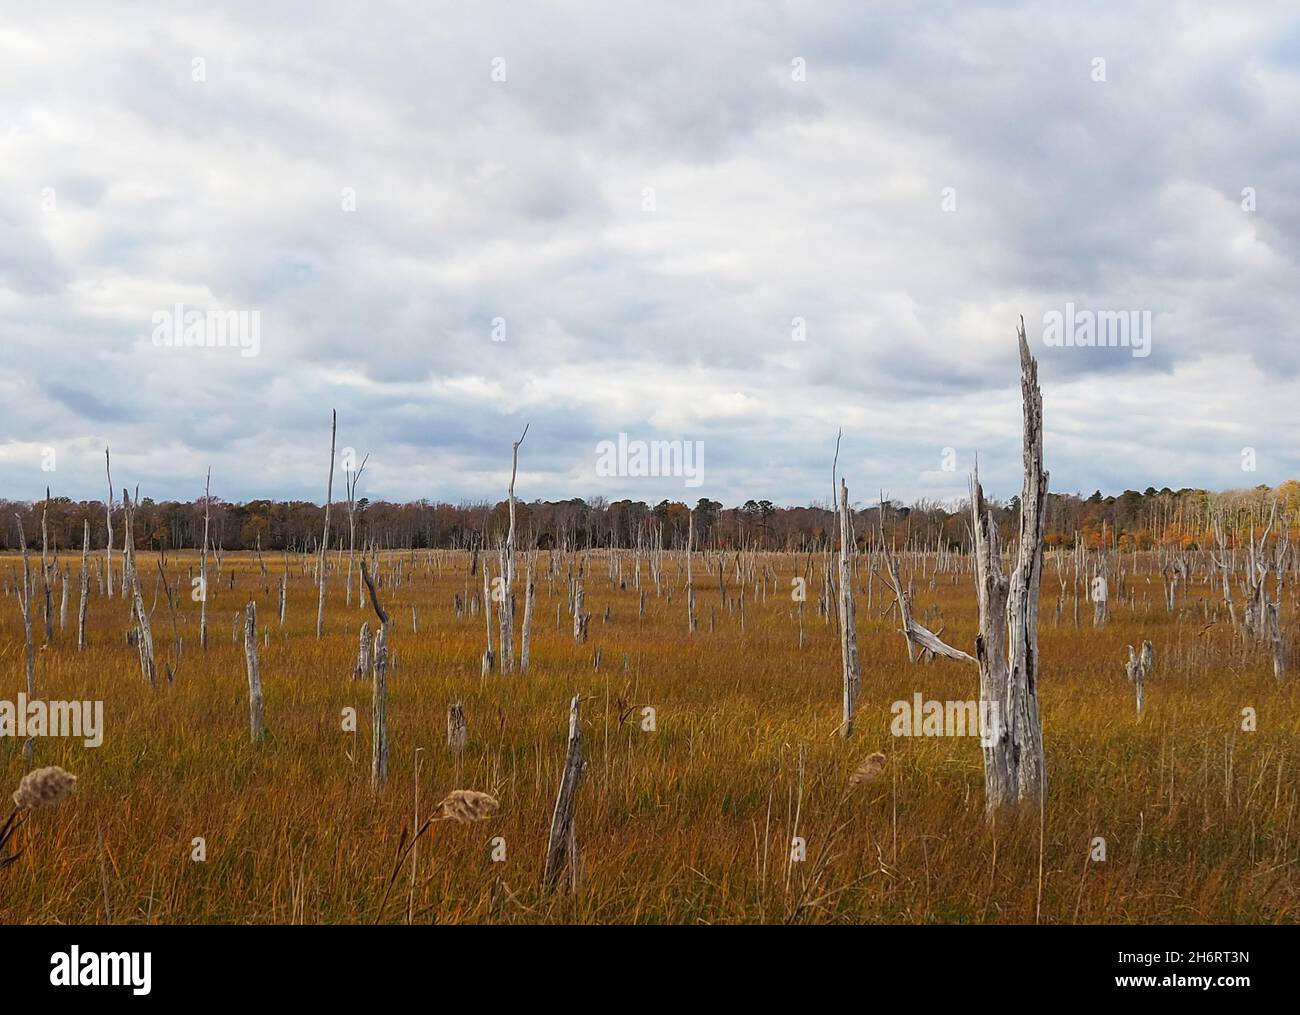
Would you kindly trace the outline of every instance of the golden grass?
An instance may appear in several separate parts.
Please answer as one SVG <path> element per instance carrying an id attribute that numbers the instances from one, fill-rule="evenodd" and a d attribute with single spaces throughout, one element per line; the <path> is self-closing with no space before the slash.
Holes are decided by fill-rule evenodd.
<path id="1" fill-rule="evenodd" d="M 1110 625 L 1095 631 L 1085 602 L 1077 629 L 1069 602 L 1056 625 L 1054 571 L 1048 566 L 1041 620 L 1043 724 L 1050 784 L 1046 813 L 985 825 L 980 747 L 976 738 L 895 738 L 888 733 L 894 700 L 977 698 L 975 667 L 951 661 L 912 665 L 876 584 L 872 610 L 859 598 L 862 704 L 851 741 L 839 739 L 840 661 L 834 626 L 817 616 L 815 578 L 810 583 L 802 651 L 789 583 L 804 557 L 762 556 L 780 577 L 764 598 L 748 587 L 743 615 L 721 604 L 715 577 L 697 580 L 699 633 L 688 637 L 679 557 L 666 563 L 664 599 L 649 580 L 644 619 L 627 560 L 625 590 L 609 580 L 604 554 L 590 554 L 585 586 L 591 640 L 574 645 L 564 574 L 548 583 L 546 554 L 539 559 L 530 673 L 480 676 L 483 615 L 455 617 L 453 598 L 481 591 L 481 577 L 467 579 L 468 553 L 386 554 L 381 595 L 390 614 L 390 779 L 378 795 L 369 790 L 370 683 L 351 679 L 361 621 L 375 622 L 369 605 L 345 607 L 343 575 L 330 573 L 324 639 L 315 639 L 316 594 L 307 560 L 291 558 L 287 623 L 275 619 L 281 560 L 268 554 L 265 577 L 252 554 L 230 555 L 210 586 L 210 649 L 198 649 L 198 605 L 187 596 L 197 554 L 168 554 L 166 571 L 179 586 L 184 654 L 176 683 L 149 690 L 126 635 L 127 603 L 91 592 L 88 649 L 76 651 L 76 556 L 66 629 L 36 659 L 41 698 L 105 700 L 104 745 L 49 738 L 36 743 L 35 766 L 58 764 L 78 776 L 77 791 L 59 808 L 34 814 L 22 830 L 23 857 L 0 873 L 0 922 L 93 923 L 105 920 L 105 893 L 115 922 L 373 922 L 394 876 L 394 859 L 413 830 L 417 748 L 421 821 L 457 786 L 476 786 L 499 801 L 499 812 L 471 825 L 446 821 L 414 858 L 415 876 L 381 918 L 426 922 L 1293 922 L 1298 910 L 1297 681 L 1278 687 L 1264 654 L 1237 650 L 1225 619 L 1204 631 L 1212 590 L 1196 581 L 1179 617 L 1165 612 L 1158 577 L 1129 579 L 1139 596 L 1133 607 L 1113 599 Z M 539 886 L 574 694 L 582 694 L 586 772 L 578 792 L 579 893 L 544 896 Z M 945 641 L 969 650 L 977 627 L 971 577 L 941 574 L 934 590 L 918 571 L 916 612 L 942 609 Z M 17 560 L 0 560 L 10 593 L 0 601 L 1 699 L 25 690 Z M 243 629 L 231 632 L 249 597 L 257 599 L 268 742 L 249 744 Z M 1157 665 L 1140 719 L 1123 668 L 1127 644 L 1154 641 Z M 445 745 L 446 708 L 462 701 L 469 734 L 461 765 Z M 0 785 L 15 787 L 24 772 L 21 741 L 0 738 Z M 174 650 L 164 594 L 151 615 L 160 671 Z M 154 554 L 138 555 L 147 605 L 159 574 Z M 882 752 L 873 781 L 850 782 L 871 753 Z M 40 592 L 32 599 L 35 639 L 43 641 Z M 1258 732 L 1241 731 L 1241 710 L 1257 709 Z M 357 709 L 358 733 L 341 731 L 346 707 Z M 1105 837 L 1106 861 L 1090 860 L 1093 837 Z M 806 860 L 789 859 L 794 836 L 806 841 Z M 642 707 L 655 708 L 655 732 L 642 730 Z M 206 861 L 191 860 L 194 838 L 206 840 Z M 492 860 L 494 837 L 505 839 L 505 861 Z M 1286 629 L 1296 638 L 1295 604 L 1287 604 Z M 390 585 L 400 559 L 411 581 Z M 728 557 L 728 597 L 737 594 Z"/>

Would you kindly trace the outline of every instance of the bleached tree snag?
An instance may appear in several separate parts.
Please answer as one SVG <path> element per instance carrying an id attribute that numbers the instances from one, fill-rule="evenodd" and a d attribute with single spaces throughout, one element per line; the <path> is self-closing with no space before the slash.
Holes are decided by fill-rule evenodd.
<path id="1" fill-rule="evenodd" d="M 369 593 L 371 603 L 379 621 L 379 627 L 375 635 L 373 655 L 372 734 L 372 755 L 371 778 L 372 789 L 378 789 L 386 780 L 388 771 L 389 741 L 387 722 L 387 702 L 386 681 L 388 665 L 388 638 L 389 616 L 379 600 L 375 583 L 363 557 L 361 561 L 361 573 Z"/>
<path id="2" fill-rule="evenodd" d="M 245 611 L 245 636 L 244 641 L 249 697 L 250 735 L 251 742 L 256 744 L 265 739 L 263 695 L 257 651 L 256 630 L 256 601 L 249 601 Z"/>
<path id="3" fill-rule="evenodd" d="M 585 612 L 585 596 L 583 579 L 579 578 L 576 583 L 574 594 L 573 629 L 573 635 L 576 643 L 581 644 L 587 640 L 590 615 Z"/>
<path id="4" fill-rule="evenodd" d="M 689 511 L 688 538 L 686 550 L 687 584 L 688 632 L 694 634 L 697 629 L 697 622 L 695 606 L 695 593 L 692 572 L 693 542 L 694 530 L 694 510 Z"/>
<path id="5" fill-rule="evenodd" d="M 1126 674 L 1131 683 L 1135 685 L 1137 714 L 1141 715 L 1144 708 L 1144 688 L 1146 679 L 1151 676 L 1154 668 L 1154 652 L 1152 644 L 1149 640 L 1144 640 L 1140 654 L 1136 651 L 1132 645 L 1127 646 L 1128 650 L 1128 660 L 1126 664 Z"/>
<path id="6" fill-rule="evenodd" d="M 349 552 L 345 606 L 351 606 L 353 572 L 355 553 L 355 515 L 356 501 L 355 494 L 357 484 L 364 470 L 365 465 L 368 460 L 368 453 L 354 475 L 351 471 L 350 466 L 345 467 L 345 488 L 346 492 L 349 530 Z"/>
<path id="7" fill-rule="evenodd" d="M 373 656 L 372 731 L 372 754 L 371 781 L 372 789 L 377 789 L 386 782 L 388 772 L 389 740 L 387 721 L 387 698 L 386 683 L 388 663 L 387 623 L 380 625 L 375 635 Z"/>
<path id="8" fill-rule="evenodd" d="M 179 626 L 175 598 L 160 554 L 157 560 L 160 581 L 164 590 L 169 611 L 173 636 L 173 654 L 174 666 L 170 663 L 164 662 L 164 671 L 169 685 L 178 676 L 183 654 L 183 643 L 179 634 Z"/>
<path id="9" fill-rule="evenodd" d="M 85 645 L 85 623 L 87 614 L 89 582 L 88 557 L 90 538 L 90 523 L 88 517 L 84 520 L 83 537 L 83 550 L 79 580 L 80 590 L 80 597 L 78 611 L 78 651 L 84 650 Z"/>
<path id="10" fill-rule="evenodd" d="M 1272 651 L 1272 660 L 1275 679 L 1280 683 L 1285 680 L 1285 653 L 1279 618 L 1279 603 L 1269 602 L 1266 607 L 1267 623 Z"/>
<path id="11" fill-rule="evenodd" d="M 909 661 L 914 662 L 913 645 L 922 649 L 922 657 L 927 651 L 932 656 L 938 656 L 975 663 L 975 659 L 966 653 L 947 644 L 937 635 L 915 621 L 911 611 L 911 596 L 903 587 L 895 559 L 886 538 L 883 521 L 884 509 L 884 500 L 882 492 L 879 514 L 879 532 L 882 556 L 886 564 L 887 576 L 881 575 L 882 579 L 894 594 L 904 634 L 908 644 Z"/>
<path id="12" fill-rule="evenodd" d="M 200 558 L 200 639 L 201 649 L 206 651 L 208 640 L 207 602 L 208 596 L 208 584 L 207 561 L 209 534 L 210 510 L 210 476 L 211 470 L 209 466 L 205 483 L 203 540 Z"/>
<path id="13" fill-rule="evenodd" d="M 1030 804 L 1040 808 L 1045 801 L 1047 785 L 1037 694 L 1039 667 L 1037 628 L 1045 523 L 1045 505 L 1049 476 L 1043 469 L 1042 442 L 1042 402 L 1036 363 L 1028 347 L 1022 317 L 1018 330 L 1022 390 L 1024 478 L 1021 497 L 1017 559 L 1009 581 L 1003 572 L 997 524 L 984 500 L 977 469 L 970 480 L 979 620 L 976 652 L 980 673 L 980 704 L 992 711 L 993 726 L 982 739 L 985 770 L 985 811 L 990 817 L 1003 808 Z"/>
<path id="14" fill-rule="evenodd" d="M 129 492 L 123 489 L 124 530 L 123 570 L 124 590 L 129 582 L 133 610 L 137 627 L 137 645 L 143 674 L 152 689 L 157 687 L 155 654 L 149 618 L 144 606 L 134 555 L 133 520 L 134 510 Z"/>
<path id="15" fill-rule="evenodd" d="M 502 672 L 514 672 L 514 643 L 515 599 L 513 594 L 515 570 L 516 534 L 516 500 L 514 491 L 517 474 L 518 451 L 528 432 L 527 423 L 520 438 L 512 444 L 512 469 L 508 492 L 509 525 L 505 549 L 504 576 L 505 580 L 504 597 L 502 604 Z"/>
<path id="16" fill-rule="evenodd" d="M 847 738 L 852 735 L 854 714 L 860 687 L 861 674 L 856 632 L 856 612 L 851 579 L 852 540 L 847 485 L 842 478 L 839 496 L 839 522 L 840 544 L 839 569 L 839 610 L 842 670 L 842 720 L 840 728 L 841 736 Z"/>
<path id="17" fill-rule="evenodd" d="M 48 536 L 47 515 L 50 493 L 48 486 L 47 491 L 41 514 L 41 567 L 43 588 L 44 610 L 45 644 L 49 645 L 53 643 L 53 613 L 52 594 L 50 576 L 50 565 L 48 553 Z"/>
<path id="18" fill-rule="evenodd" d="M 106 504 L 106 518 L 107 536 L 105 553 L 107 598 L 113 598 L 113 571 L 112 567 L 113 547 L 113 533 L 111 521 L 114 489 L 111 478 L 110 448 L 106 446 L 105 452 L 108 487 L 108 496 Z M 125 584 L 123 584 L 123 593 L 125 596 Z"/>
<path id="19" fill-rule="evenodd" d="M 492 671 L 495 658 L 493 650 L 493 642 L 492 597 L 490 585 L 490 558 L 485 554 L 483 566 L 483 594 L 484 614 L 486 626 L 486 646 L 483 658 L 483 667 L 482 671 L 484 675 Z"/>
<path id="20" fill-rule="evenodd" d="M 580 718 L 581 697 L 575 694 L 570 703 L 568 739 L 566 757 L 550 829 L 542 883 L 543 891 L 549 894 L 557 887 L 560 874 L 568 866 L 571 886 L 576 888 L 577 868 L 576 834 L 574 827 L 574 808 L 577 788 L 585 767 L 583 757 Z"/>
<path id="21" fill-rule="evenodd" d="M 35 660 L 31 620 L 31 601 L 32 585 L 26 540 L 21 516 L 15 514 L 22 562 L 22 586 L 20 591 L 19 602 L 25 636 L 25 655 L 27 688 L 28 698 L 35 698 L 34 664 Z"/>
<path id="22" fill-rule="evenodd" d="M 448 748 L 454 757 L 456 765 L 457 783 L 459 783 L 463 755 L 467 742 L 467 725 L 462 703 L 458 701 L 453 703 L 448 707 L 446 735 Z"/>
<path id="23" fill-rule="evenodd" d="M 534 569 L 534 561 L 530 555 L 528 562 L 526 577 L 525 605 L 522 623 L 520 668 L 522 672 L 527 672 L 529 668 L 530 656 L 530 636 L 535 596 Z"/>
<path id="24" fill-rule="evenodd" d="M 369 623 L 364 621 L 360 627 L 358 654 L 353 675 L 354 680 L 364 679 L 370 672 L 370 657 L 371 635 Z"/>
<path id="25" fill-rule="evenodd" d="M 327 563 L 327 552 L 329 541 L 329 527 L 332 496 L 332 484 L 335 459 L 337 412 L 332 409 L 331 446 L 331 457 L 324 515 L 324 530 L 320 548 L 320 557 L 318 569 L 318 612 L 315 636 L 319 639 L 322 635 Z"/>

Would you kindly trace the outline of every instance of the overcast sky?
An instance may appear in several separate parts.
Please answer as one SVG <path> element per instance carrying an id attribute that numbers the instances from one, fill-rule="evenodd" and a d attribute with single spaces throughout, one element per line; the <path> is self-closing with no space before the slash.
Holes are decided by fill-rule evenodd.
<path id="1" fill-rule="evenodd" d="M 156 498 L 199 496 L 208 466 L 220 497 L 325 498 L 331 407 L 339 410 L 339 447 L 370 455 L 359 496 L 448 500 L 504 497 L 512 442 L 529 422 L 516 488 L 520 498 L 761 499 L 796 505 L 828 497 L 836 428 L 844 427 L 840 466 L 855 500 L 961 497 L 975 454 L 991 494 L 1019 492 L 1020 416 L 1015 323 L 1023 313 L 1045 393 L 1046 462 L 1054 491 L 1195 486 L 1234 488 L 1300 477 L 1300 24 L 1294 4 L 1087 3 L 556 3 L 272 4 L 185 8 L 6 3 L 0 32 L 0 497 L 104 497 L 103 446 L 112 444 L 115 482 Z M 623 433 L 633 440 L 703 441 L 703 480 L 598 476 L 596 446 Z M 258 351 L 156 345 L 155 316 L 175 307 L 258 313 Z M 1150 312 L 1148 349 L 1048 346 L 1044 321 L 1070 304 L 1084 311 Z"/>

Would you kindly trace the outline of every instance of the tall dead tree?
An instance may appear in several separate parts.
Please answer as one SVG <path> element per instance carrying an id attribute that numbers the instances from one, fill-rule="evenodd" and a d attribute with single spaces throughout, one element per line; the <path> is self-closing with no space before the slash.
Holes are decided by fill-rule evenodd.
<path id="1" fill-rule="evenodd" d="M 528 432 L 527 423 L 520 438 L 512 444 L 512 469 L 508 492 L 509 525 L 505 549 L 504 573 L 505 585 L 502 606 L 502 672 L 514 671 L 514 633 L 515 607 L 514 588 L 516 541 L 516 500 L 514 490 L 517 473 L 518 451 Z"/>
<path id="2" fill-rule="evenodd" d="M 210 476 L 211 470 L 209 466 L 205 483 L 203 540 L 200 559 L 200 581 L 199 585 L 200 599 L 200 639 L 201 649 L 206 651 L 208 640 L 207 606 L 208 592 L 208 583 L 207 562 L 209 535 L 210 505 Z"/>
<path id="3" fill-rule="evenodd" d="M 83 549 L 79 582 L 80 597 L 78 611 L 78 651 L 83 650 L 85 646 L 85 623 L 87 614 L 89 581 L 88 556 L 90 540 L 90 523 L 88 517 L 84 520 L 83 537 Z"/>
<path id="4" fill-rule="evenodd" d="M 114 489 L 111 478 L 111 472 L 110 451 L 107 445 L 105 451 L 108 486 L 108 496 L 106 504 L 106 518 L 107 536 L 105 553 L 106 573 L 106 585 L 108 598 L 113 598 L 113 571 L 112 567 L 113 547 L 113 533 L 111 520 L 114 498 Z M 123 593 L 125 596 L 125 584 L 123 584 Z"/>
<path id="5" fill-rule="evenodd" d="M 535 598 L 534 565 L 533 555 L 529 554 L 525 580 L 525 603 L 522 624 L 520 665 L 521 671 L 527 672 L 530 660 L 530 637 L 533 611 Z"/>
<path id="6" fill-rule="evenodd" d="M 840 544 L 839 569 L 839 611 L 842 666 L 842 719 L 840 733 L 846 739 L 853 733 L 853 718 L 860 688 L 861 672 L 856 633 L 856 613 L 852 585 L 851 555 L 852 537 L 847 484 L 842 478 L 839 496 L 839 522 Z"/>
<path id="7" fill-rule="evenodd" d="M 26 540 L 21 516 L 15 514 L 20 549 L 22 560 L 22 586 L 20 591 L 19 602 L 25 636 L 25 657 L 28 698 L 34 698 L 36 694 L 34 676 L 34 664 L 35 660 L 31 619 L 31 603 L 32 585 Z"/>
<path id="8" fill-rule="evenodd" d="M 345 604 L 351 606 L 353 572 L 355 552 L 355 530 L 356 488 L 368 458 L 368 453 L 353 475 L 350 466 L 345 466 L 345 488 L 347 499 L 348 522 L 349 528 L 349 553 L 346 596 Z M 361 592 L 358 587 L 358 600 L 362 598 Z M 358 606 L 362 605 L 359 601 Z"/>
<path id="9" fill-rule="evenodd" d="M 490 574 L 490 558 L 485 554 L 483 565 L 483 601 L 486 629 L 486 646 L 481 665 L 481 674 L 485 676 L 492 671 L 494 665 L 495 657 L 493 650 L 492 617 L 492 598 Z"/>
<path id="10" fill-rule="evenodd" d="M 315 637 L 320 638 L 322 634 L 327 563 L 327 552 L 329 541 L 329 533 L 330 511 L 332 499 L 332 486 L 335 458 L 337 412 L 332 409 L 331 446 L 330 466 L 324 515 L 324 530 L 321 544 L 318 571 L 318 612 Z"/>
<path id="11" fill-rule="evenodd" d="M 387 698 L 386 681 L 388 665 L 388 638 L 389 616 L 379 599 L 374 579 L 368 569 L 363 555 L 361 562 L 361 573 L 369 593 L 370 601 L 380 623 L 374 638 L 373 658 L 372 717 L 372 754 L 371 781 L 372 789 L 378 789 L 386 780 L 388 772 L 389 742 L 387 719 Z"/>
<path id="12" fill-rule="evenodd" d="M 45 645 L 53 644 L 53 610 L 50 571 L 51 567 L 48 552 L 48 535 L 47 514 L 50 496 L 49 488 L 47 487 L 46 497 L 42 508 L 41 519 L 41 565 L 43 589 L 44 609 Z"/>
<path id="13" fill-rule="evenodd" d="M 695 606 L 695 591 L 693 582 L 692 565 L 694 534 L 694 509 L 689 511 L 688 536 L 686 551 L 688 632 L 694 634 L 697 629 L 697 622 Z"/>
<path id="14" fill-rule="evenodd" d="M 977 470 L 970 481 L 980 630 L 976 642 L 982 707 L 992 710 L 993 726 L 982 738 L 985 770 L 986 812 L 991 815 L 1004 808 L 1029 803 L 1040 807 L 1045 800 L 1047 785 L 1038 701 L 1039 658 L 1037 626 L 1045 526 L 1045 505 L 1049 478 L 1043 467 L 1042 398 L 1037 375 L 1037 364 L 1030 352 L 1022 318 L 1017 332 L 1021 369 L 1024 478 L 1020 503 L 1019 540 L 1016 563 L 1009 580 L 1003 571 L 997 523 L 985 501 Z"/>
<path id="15" fill-rule="evenodd" d="M 148 614 L 144 607 L 142 594 L 134 556 L 133 518 L 134 510 L 129 492 L 124 487 L 123 496 L 124 522 L 124 556 L 123 560 L 124 582 L 129 582 L 132 608 L 137 629 L 136 633 L 137 645 L 143 674 L 152 689 L 157 687 L 157 676 L 154 646 Z"/>

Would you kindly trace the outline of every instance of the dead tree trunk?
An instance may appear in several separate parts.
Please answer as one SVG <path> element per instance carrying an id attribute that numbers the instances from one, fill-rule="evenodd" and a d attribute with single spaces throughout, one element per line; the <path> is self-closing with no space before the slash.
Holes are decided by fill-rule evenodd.
<path id="1" fill-rule="evenodd" d="M 856 634 L 855 606 L 851 578 L 851 545 L 852 541 L 847 484 L 842 478 L 839 499 L 840 556 L 839 561 L 839 612 L 842 667 L 842 720 L 840 730 L 842 737 L 847 738 L 853 733 L 853 718 L 860 688 L 861 674 Z"/>
<path id="2" fill-rule="evenodd" d="M 467 725 L 462 703 L 458 701 L 453 703 L 448 707 L 447 718 L 447 745 L 455 760 L 457 774 L 456 778 L 459 785 L 463 755 L 467 742 Z"/>
<path id="3" fill-rule="evenodd" d="M 526 436 L 528 429 L 527 424 L 520 438 L 512 444 L 512 469 L 508 492 L 509 525 L 505 548 L 504 574 L 505 586 L 502 607 L 502 672 L 514 672 L 514 643 L 515 599 L 513 594 L 515 570 L 516 534 L 516 500 L 514 491 L 516 478 L 519 448 Z"/>
<path id="4" fill-rule="evenodd" d="M 21 517 L 15 514 L 23 569 L 19 603 L 24 627 L 25 641 L 25 656 L 28 699 L 35 697 L 34 664 L 35 660 L 31 619 L 31 599 L 32 587 L 26 540 Z"/>
<path id="5" fill-rule="evenodd" d="M 157 687 L 154 647 L 148 614 L 145 610 L 134 555 L 133 520 L 134 509 L 128 491 L 124 489 L 123 496 L 124 518 L 124 556 L 123 561 L 124 583 L 129 582 L 133 610 L 137 627 L 137 643 L 143 675 L 152 689 Z"/>
<path id="6" fill-rule="evenodd" d="M 263 706 L 263 695 L 257 651 L 256 630 L 256 601 L 251 601 L 246 605 L 245 618 L 245 636 L 244 640 L 249 696 L 250 737 L 252 744 L 260 743 L 265 737 Z"/>
<path id="7" fill-rule="evenodd" d="M 585 596 L 583 580 L 579 578 L 576 583 L 574 595 L 573 632 L 575 643 L 582 644 L 587 640 L 590 615 L 585 612 Z"/>
<path id="8" fill-rule="evenodd" d="M 1144 711 L 1144 688 L 1146 680 L 1152 674 L 1154 667 L 1154 652 L 1152 644 L 1149 640 L 1144 640 L 1140 654 L 1136 651 L 1132 645 L 1128 645 L 1128 660 L 1126 664 L 1126 674 L 1131 683 L 1135 685 L 1136 703 L 1136 710 L 1139 715 Z"/>
<path id="9" fill-rule="evenodd" d="M 522 623 L 520 667 L 522 672 L 527 672 L 530 660 L 530 635 L 535 596 L 534 569 L 534 563 L 530 556 L 527 569 L 526 578 L 525 604 Z"/>
<path id="10" fill-rule="evenodd" d="M 689 514 L 688 531 L 688 540 L 686 549 L 687 583 L 688 632 L 694 634 L 697 629 L 697 622 L 695 606 L 695 592 L 693 582 L 692 566 L 694 521 L 693 516 L 695 511 L 691 510 Z"/>
<path id="11" fill-rule="evenodd" d="M 372 730 L 372 754 L 371 781 L 372 789 L 378 789 L 386 780 L 388 771 L 389 743 L 387 720 L 387 700 L 386 681 L 388 665 L 388 638 L 389 616 L 379 600 L 374 580 L 369 571 L 363 556 L 361 563 L 362 576 L 368 590 L 371 602 L 379 621 L 379 627 L 375 635 L 373 657 Z"/>
<path id="12" fill-rule="evenodd" d="M 575 695 L 571 700 L 569 719 L 568 744 L 563 772 L 551 823 L 543 876 L 543 890 L 547 893 L 553 892 L 557 886 L 561 872 L 568 866 L 570 876 L 570 886 L 576 889 L 578 863 L 574 819 L 574 810 L 576 791 L 585 767 L 583 757 L 580 718 L 580 696 Z"/>
<path id="13" fill-rule="evenodd" d="M 201 548 L 199 592 L 200 596 L 200 639 L 201 649 L 206 651 L 208 643 L 208 606 L 207 602 L 208 590 L 207 556 L 208 552 L 210 511 L 210 466 L 205 483 L 203 543 Z"/>
<path id="14" fill-rule="evenodd" d="M 108 498 L 106 504 L 106 517 L 107 537 L 105 553 L 107 598 L 113 598 L 113 572 L 112 568 L 113 546 L 113 532 L 111 522 L 111 517 L 113 505 L 113 494 L 114 490 L 111 477 L 110 449 L 106 446 L 105 452 L 108 487 Z M 125 583 L 122 590 L 125 596 Z"/>
<path id="15" fill-rule="evenodd" d="M 1285 653 L 1279 618 L 1279 603 L 1269 602 L 1266 608 L 1268 629 L 1271 642 L 1273 667 L 1275 678 L 1279 683 L 1285 680 Z"/>
<path id="16" fill-rule="evenodd" d="M 324 530 L 321 545 L 318 573 L 318 612 L 315 636 L 319 639 L 322 635 L 327 563 L 327 552 L 329 541 L 330 510 L 332 498 L 332 483 L 335 457 L 337 412 L 332 409 L 331 448 L 331 456 L 324 516 Z"/>
<path id="17" fill-rule="evenodd" d="M 368 622 L 363 622 L 360 629 L 357 661 L 354 668 L 353 679 L 357 680 L 364 679 L 370 672 L 370 658 L 371 634 Z"/>
<path id="18" fill-rule="evenodd" d="M 88 556 L 90 537 L 90 525 L 88 517 L 84 520 L 83 537 L 83 550 L 79 582 L 80 588 L 80 595 L 78 611 L 78 651 L 83 650 L 85 646 L 85 625 L 88 603 L 89 574 L 88 565 Z"/>
<path id="19" fill-rule="evenodd" d="M 1024 478 L 1021 498 L 1017 560 L 1009 581 L 1002 569 L 997 524 L 985 502 L 977 471 L 972 477 L 972 509 L 980 630 L 976 643 L 982 709 L 992 719 L 982 738 L 985 769 L 986 812 L 991 816 L 1004 807 L 1030 803 L 1038 807 L 1045 801 L 1047 782 L 1037 695 L 1039 672 L 1037 629 L 1048 475 L 1043 469 L 1042 442 L 1042 399 L 1037 376 L 1037 365 L 1028 347 L 1022 317 L 1018 331 L 1022 389 Z"/>
<path id="20" fill-rule="evenodd" d="M 50 494 L 48 486 L 45 503 L 42 508 L 41 521 L 41 564 L 43 588 L 44 610 L 45 644 L 49 645 L 53 643 L 53 614 L 52 593 L 50 575 L 50 564 L 48 554 L 48 537 L 47 514 Z"/>
<path id="21" fill-rule="evenodd" d="M 485 675 L 493 670 L 495 658 L 493 650 L 492 617 L 492 594 L 490 584 L 490 557 L 485 554 L 483 565 L 483 595 L 484 613 L 486 628 L 486 646 L 482 661 L 482 674 Z"/>

